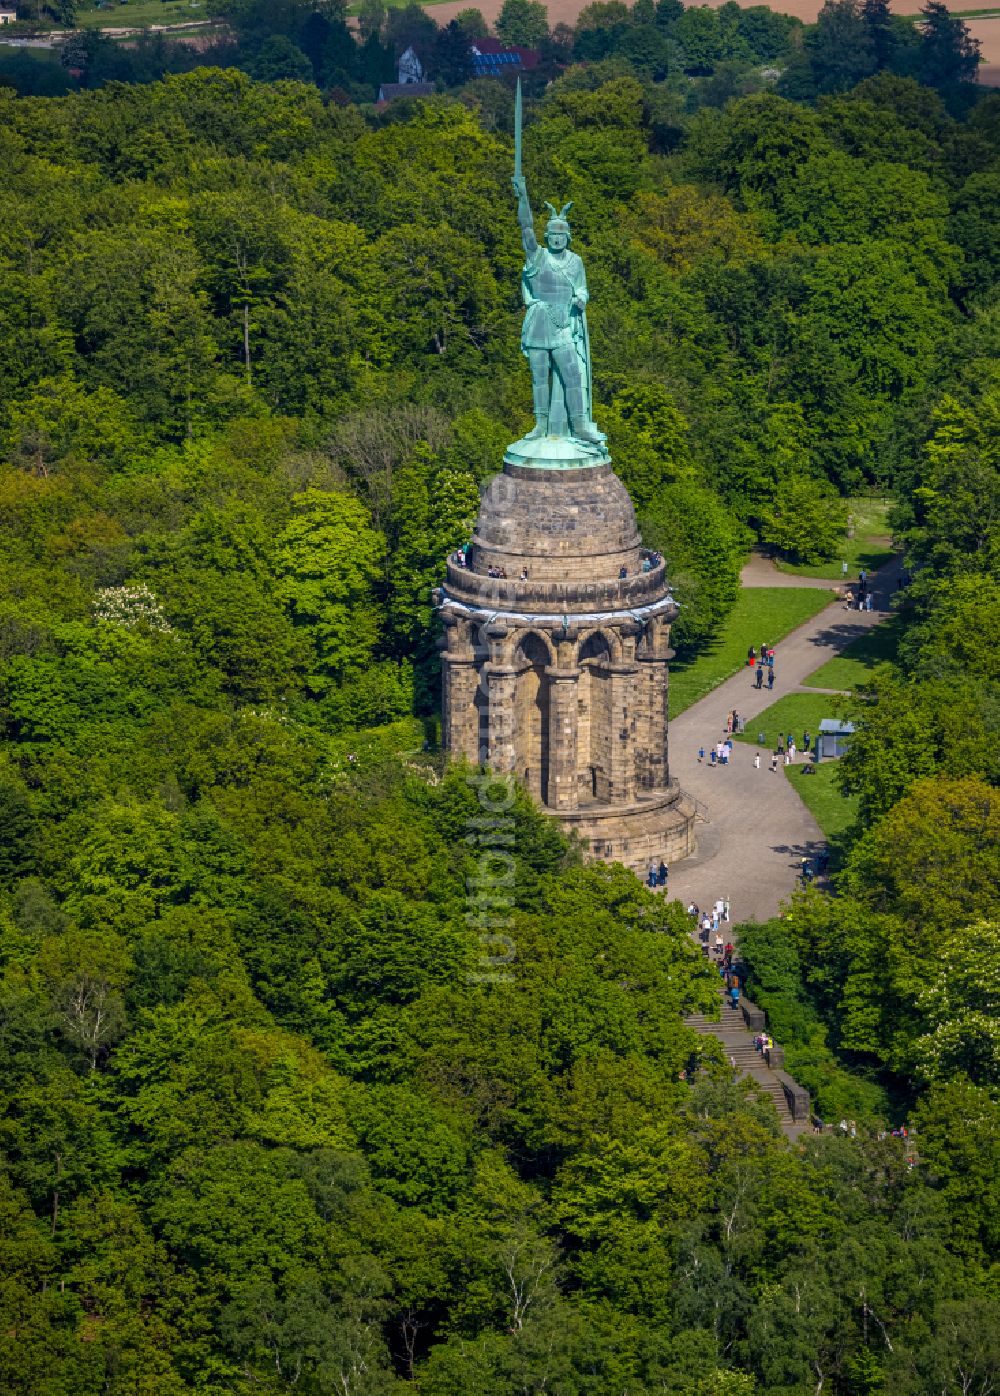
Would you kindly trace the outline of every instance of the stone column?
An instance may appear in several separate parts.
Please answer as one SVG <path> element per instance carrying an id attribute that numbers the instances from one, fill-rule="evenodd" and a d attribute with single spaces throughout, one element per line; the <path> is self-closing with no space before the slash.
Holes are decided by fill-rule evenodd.
<path id="1" fill-rule="evenodd" d="M 443 745 L 445 749 L 477 765 L 481 763 L 479 720 L 480 711 L 475 702 L 480 679 L 475 659 L 446 652 L 442 656 L 443 706 Z"/>
<path id="2" fill-rule="evenodd" d="M 547 807 L 557 810 L 576 809 L 578 800 L 577 750 L 578 682 L 581 672 L 580 668 L 566 669 L 547 667 L 544 672 L 549 685 L 549 718 Z"/>
<path id="3" fill-rule="evenodd" d="M 669 779 L 668 754 L 668 663 L 666 658 L 648 654 L 642 654 L 638 657 L 640 681 L 645 691 L 648 722 L 641 762 L 648 775 L 648 786 L 653 789 L 665 789 Z"/>
<path id="4" fill-rule="evenodd" d="M 636 722 L 635 703 L 638 673 L 637 665 L 632 664 L 608 665 L 611 687 L 610 703 L 611 715 L 609 789 L 609 800 L 613 803 L 629 803 L 634 800 L 636 787 L 636 769 L 635 756 Z"/>
<path id="5" fill-rule="evenodd" d="M 500 774 L 508 774 L 514 770 L 516 757 L 514 739 L 515 717 L 514 709 L 518 669 L 489 662 L 483 667 L 488 690 L 488 717 L 487 746 L 485 762 L 492 770 Z"/>

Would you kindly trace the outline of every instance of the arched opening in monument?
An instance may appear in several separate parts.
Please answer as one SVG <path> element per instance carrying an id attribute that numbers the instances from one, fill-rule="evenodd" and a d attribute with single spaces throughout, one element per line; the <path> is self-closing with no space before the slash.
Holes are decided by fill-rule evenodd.
<path id="1" fill-rule="evenodd" d="M 609 639 L 598 631 L 586 639 L 579 652 L 578 663 L 581 672 L 578 684 L 577 776 L 580 802 L 606 801 L 609 797 L 610 761 L 610 733 L 611 717 L 609 664 L 611 659 Z"/>
<path id="2" fill-rule="evenodd" d="M 489 757 L 489 697 L 487 684 L 480 674 L 475 688 L 473 700 L 473 721 L 475 736 L 475 755 L 472 759 L 474 764 L 483 765 L 487 764 Z"/>
<path id="3" fill-rule="evenodd" d="M 547 804 L 549 771 L 549 683 L 544 670 L 552 662 L 547 647 L 537 634 L 527 634 L 519 643 L 516 653 L 516 662 L 519 667 L 515 700 L 515 756 L 517 773 L 535 799 Z"/>

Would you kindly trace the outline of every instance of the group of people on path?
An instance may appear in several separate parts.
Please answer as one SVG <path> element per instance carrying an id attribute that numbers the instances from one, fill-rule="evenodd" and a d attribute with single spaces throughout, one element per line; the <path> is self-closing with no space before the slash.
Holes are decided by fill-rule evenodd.
<path id="1" fill-rule="evenodd" d="M 783 734 L 779 733 L 775 749 L 771 755 L 770 770 L 773 774 L 782 763 L 786 766 L 794 764 L 796 755 L 799 749 L 793 734 L 789 733 Z M 809 730 L 805 729 L 803 735 L 802 750 L 804 755 L 809 756 L 812 745 L 812 735 Z M 755 768 L 760 768 L 760 753 L 756 752 L 754 762 Z"/>
<path id="2" fill-rule="evenodd" d="M 659 887 L 666 887 L 668 882 L 669 870 L 668 866 L 662 859 L 658 867 L 651 864 L 649 870 L 647 878 L 647 885 L 652 889 Z"/>
<path id="3" fill-rule="evenodd" d="M 705 954 L 716 959 L 720 963 L 731 964 L 733 950 L 733 946 L 723 935 L 722 927 L 730 922 L 730 904 L 728 898 L 717 898 L 711 910 L 702 912 L 695 902 L 690 904 L 687 910 L 697 926 L 699 937 Z"/>
<path id="4" fill-rule="evenodd" d="M 733 942 L 724 935 L 722 927 L 730 922 L 730 903 L 728 898 L 717 898 L 711 910 L 703 912 L 694 901 L 688 905 L 687 911 L 697 927 L 704 954 L 715 962 L 730 1006 L 735 1010 L 739 1006 L 741 990 L 741 979 L 738 967 L 734 966 L 735 948 Z"/>
<path id="5" fill-rule="evenodd" d="M 800 861 L 800 876 L 804 885 L 809 885 L 815 877 L 824 875 L 828 871 L 830 860 L 830 851 L 824 847 L 812 858 L 803 856 Z"/>
<path id="6" fill-rule="evenodd" d="M 766 674 L 766 685 L 769 691 L 773 689 L 775 681 L 775 669 L 774 665 L 775 653 L 773 647 L 762 643 L 757 650 L 752 644 L 748 649 L 747 656 L 747 666 L 756 672 L 755 687 L 759 690 L 764 687 Z"/>
<path id="7" fill-rule="evenodd" d="M 727 715 L 725 737 L 710 745 L 706 752 L 705 745 L 700 745 L 698 751 L 698 763 L 703 764 L 707 758 L 711 767 L 729 765 L 734 751 L 733 734 L 742 734 L 746 724 L 737 710 L 733 709 Z"/>
<path id="8" fill-rule="evenodd" d="M 710 767 L 729 765 L 733 750 L 733 737 L 729 736 L 725 739 L 719 741 L 708 748 L 707 755 Z M 698 763 L 704 763 L 706 756 L 706 747 L 702 744 L 698 750 Z"/>
<path id="9" fill-rule="evenodd" d="M 871 612 L 873 608 L 873 594 L 869 576 L 865 568 L 860 570 L 856 592 L 847 589 L 844 595 L 845 603 L 847 610 L 854 609 Z"/>

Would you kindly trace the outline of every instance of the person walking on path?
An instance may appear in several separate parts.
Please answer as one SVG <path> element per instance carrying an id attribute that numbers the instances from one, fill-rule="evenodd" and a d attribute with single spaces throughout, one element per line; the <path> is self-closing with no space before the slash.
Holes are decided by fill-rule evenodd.
<path id="1" fill-rule="evenodd" d="M 775 673 L 772 665 L 768 670 L 768 675 L 767 686 L 769 691 L 773 689 L 775 681 Z"/>
<path id="2" fill-rule="evenodd" d="M 759 751 L 755 753 L 754 760 L 754 768 L 759 770 L 760 766 L 760 755 Z"/>
<path id="3" fill-rule="evenodd" d="M 762 690 L 763 678 L 764 671 L 762 666 L 757 668 L 755 686 L 757 690 Z"/>
<path id="4" fill-rule="evenodd" d="M 705 750 L 703 745 L 700 745 L 698 751 L 698 760 L 699 764 L 703 763 L 705 755 Z"/>
<path id="5" fill-rule="evenodd" d="M 778 765 L 778 758 L 777 754 L 772 754 L 770 768 L 771 773 L 776 772 Z"/>

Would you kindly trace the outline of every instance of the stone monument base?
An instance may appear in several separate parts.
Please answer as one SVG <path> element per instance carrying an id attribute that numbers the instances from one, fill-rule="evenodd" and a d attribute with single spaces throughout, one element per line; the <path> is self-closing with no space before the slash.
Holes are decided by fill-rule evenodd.
<path id="1" fill-rule="evenodd" d="M 661 860 L 670 865 L 694 853 L 696 809 L 695 802 L 672 780 L 670 788 L 640 796 L 630 804 L 587 804 L 566 812 L 545 811 L 556 815 L 565 832 L 576 832 L 587 847 L 587 858 L 592 861 L 620 862 L 645 879 L 651 865 L 658 866 Z"/>

